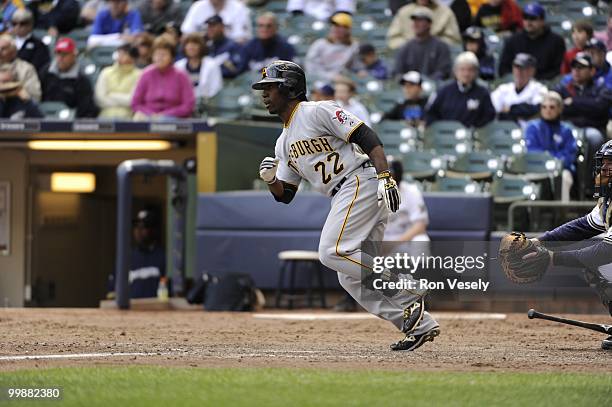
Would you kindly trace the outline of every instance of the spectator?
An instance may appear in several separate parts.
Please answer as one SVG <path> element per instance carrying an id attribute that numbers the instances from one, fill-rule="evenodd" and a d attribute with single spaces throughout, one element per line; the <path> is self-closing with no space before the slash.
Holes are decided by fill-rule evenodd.
<path id="1" fill-rule="evenodd" d="M 211 56 L 215 57 L 221 67 L 223 78 L 233 78 L 239 75 L 243 66 L 243 51 L 241 46 L 236 42 L 225 36 L 225 27 L 220 16 L 214 16 L 206 20 L 207 28 L 207 45 Z"/>
<path id="2" fill-rule="evenodd" d="M 0 67 L 0 118 L 19 120 L 25 118 L 40 118 L 44 117 L 35 103 L 31 99 L 29 94 L 24 90 L 19 81 L 15 72 L 7 65 Z"/>
<path id="3" fill-rule="evenodd" d="M 140 13 L 143 26 L 143 29 L 155 35 L 160 35 L 164 33 L 169 26 L 174 27 L 180 27 L 183 17 L 180 9 L 175 1 L 169 0 L 142 0 L 138 8 Z"/>
<path id="4" fill-rule="evenodd" d="M 560 94 L 564 101 L 563 119 L 572 122 L 575 126 L 583 128 L 588 127 L 596 128 L 604 135 L 608 119 L 608 113 L 610 98 L 609 93 L 603 84 L 597 84 L 594 80 L 596 69 L 593 64 L 591 57 L 585 53 L 578 53 L 571 64 L 571 80 L 568 82 L 563 81 L 554 89 Z"/>
<path id="5" fill-rule="evenodd" d="M 238 0 L 197 0 L 189 9 L 181 26 L 182 33 L 186 34 L 194 32 L 204 32 L 206 21 L 215 16 L 219 16 L 227 27 L 227 35 L 230 39 L 239 43 L 244 43 L 252 38 L 252 27 L 250 13 L 250 9 Z"/>
<path id="6" fill-rule="evenodd" d="M 454 14 L 458 24 L 459 32 L 465 31 L 468 27 L 472 25 L 473 19 L 468 1 L 466 0 L 440 0 L 441 4 L 449 6 Z"/>
<path id="7" fill-rule="evenodd" d="M 320 38 L 314 41 L 308 50 L 305 59 L 305 69 L 309 74 L 311 78 L 318 78 L 326 80 L 331 80 L 345 69 L 354 69 L 356 66 L 359 43 L 351 36 L 352 24 L 352 17 L 346 13 L 336 13 L 330 19 L 331 24 L 329 34 L 326 38 Z"/>
<path id="8" fill-rule="evenodd" d="M 134 91 L 141 74 L 141 70 L 135 67 L 135 61 L 138 56 L 138 50 L 134 47 L 128 44 L 124 44 L 117 48 L 117 55 L 116 62 L 111 66 L 103 69 L 96 83 L 95 90 L 95 100 L 97 104 L 101 109 L 99 116 L 101 118 L 131 119 L 133 115 L 131 108 L 131 102 Z"/>
<path id="9" fill-rule="evenodd" d="M 502 84 L 497 87 L 491 94 L 491 99 L 500 120 L 513 120 L 522 124 L 534 116 L 539 112 L 539 105 L 547 91 L 547 87 L 534 79 L 535 71 L 537 62 L 533 56 L 519 52 L 516 56 L 513 62 L 513 82 Z"/>
<path id="10" fill-rule="evenodd" d="M 424 123 L 425 108 L 427 101 L 423 94 L 421 74 L 415 71 L 411 71 L 404 74 L 401 78 L 399 82 L 402 86 L 404 96 L 404 100 L 396 104 L 390 111 L 385 113 L 383 119 L 396 120 L 405 120 L 407 124 L 413 127 L 421 127 Z"/>
<path id="11" fill-rule="evenodd" d="M 30 10 L 26 9 L 18 9 L 13 15 L 11 20 L 12 30 L 15 40 L 16 47 L 18 48 L 17 57 L 32 64 L 38 72 L 46 65 L 50 62 L 50 57 L 48 48 L 40 39 L 33 35 L 33 16 Z"/>
<path id="12" fill-rule="evenodd" d="M 585 45 L 593 36 L 593 28 L 590 22 L 586 20 L 579 20 L 572 25 L 572 39 L 574 46 L 573 48 L 565 52 L 561 68 L 561 74 L 568 74 L 571 70 L 570 65 L 577 53 L 584 51 Z"/>
<path id="13" fill-rule="evenodd" d="M 86 25 L 90 25 L 94 22 L 95 18 L 99 11 L 106 7 L 106 0 L 87 0 L 81 8 L 80 14 L 81 24 Z"/>
<path id="14" fill-rule="evenodd" d="M 348 78 L 344 77 L 337 77 L 334 84 L 334 97 L 339 106 L 355 115 L 359 119 L 363 121 L 366 125 L 371 126 L 371 123 L 369 117 L 369 113 L 365 106 L 357 99 L 356 88 L 356 84 Z"/>
<path id="15" fill-rule="evenodd" d="M 124 43 L 134 41 L 134 35 L 143 31 L 143 27 L 140 14 L 137 9 L 129 9 L 127 0 L 107 0 L 108 7 L 99 11 L 95 18 L 93 25 L 91 34 L 88 39 L 87 46 L 91 48 L 99 46 L 118 46 Z"/>
<path id="16" fill-rule="evenodd" d="M 424 7 L 428 8 L 431 12 L 431 23 L 430 34 L 450 44 L 461 44 L 461 36 L 456 18 L 451 9 L 444 5 L 438 0 L 416 0 L 415 2 L 402 7 L 394 17 L 387 33 L 387 43 L 389 48 L 393 49 L 397 49 L 401 47 L 408 41 L 415 37 L 414 26 L 411 22 L 415 10 Z"/>
<path id="17" fill-rule="evenodd" d="M 476 26 L 488 28 L 498 33 L 515 32 L 523 28 L 523 18 L 521 10 L 515 0 L 489 0 L 480 6 L 474 20 Z"/>
<path id="18" fill-rule="evenodd" d="M 505 41 L 499 64 L 499 77 L 503 76 L 511 71 L 513 58 L 519 53 L 526 53 L 534 56 L 537 60 L 536 78 L 541 80 L 552 79 L 559 75 L 561 65 L 565 51 L 565 43 L 562 37 L 553 32 L 546 24 L 545 19 L 545 9 L 538 3 L 530 3 L 523 8 L 524 30 L 514 34 Z"/>
<path id="19" fill-rule="evenodd" d="M 11 21 L 13 13 L 18 10 L 24 8 L 22 2 L 18 0 L 1 0 L 0 7 L 0 33 L 6 32 L 10 29 L 11 25 Z"/>
<path id="20" fill-rule="evenodd" d="M 319 85 L 315 84 L 315 86 L 311 93 L 311 100 L 316 101 L 335 100 L 335 91 L 333 87 L 329 84 L 320 83 Z"/>
<path id="21" fill-rule="evenodd" d="M 603 84 L 608 90 L 612 90 L 612 72 L 610 63 L 606 59 L 606 45 L 598 39 L 593 38 L 585 45 L 585 53 L 590 55 L 594 66 L 596 70 L 594 81 L 599 84 Z M 563 78 L 567 81 L 571 80 L 571 74 Z"/>
<path id="22" fill-rule="evenodd" d="M 360 44 L 358 53 L 359 61 L 358 67 L 356 69 L 358 76 L 363 77 L 371 76 L 373 78 L 380 80 L 384 80 L 388 79 L 390 75 L 389 70 L 384 61 L 377 56 L 376 51 L 373 45 L 368 43 Z"/>
<path id="23" fill-rule="evenodd" d="M 17 47 L 14 39 L 9 34 L 2 34 L 0 37 L 0 64 L 4 64 L 9 65 L 11 69 L 15 72 L 25 91 L 30 95 L 33 100 L 37 102 L 41 100 L 41 83 L 37 74 L 35 67 L 31 64 L 17 57 Z"/>
<path id="24" fill-rule="evenodd" d="M 35 29 L 46 29 L 48 34 L 55 38 L 60 34 L 65 34 L 77 27 L 80 13 L 80 6 L 77 0 L 42 0 L 31 2 L 28 6 L 34 15 Z"/>
<path id="25" fill-rule="evenodd" d="M 183 40 L 183 54 L 185 57 L 175 63 L 175 67 L 179 68 L 189 75 L 196 97 L 210 98 L 216 95 L 221 89 L 223 85 L 223 80 L 221 70 L 218 64 L 214 58 L 208 56 L 208 50 L 203 38 L 198 33 L 186 34 Z"/>
<path id="26" fill-rule="evenodd" d="M 605 30 L 595 32 L 594 37 L 600 40 L 605 44 L 608 51 L 612 50 L 612 8 L 609 8 L 608 13 L 607 22 L 607 26 Z"/>
<path id="27" fill-rule="evenodd" d="M 417 71 L 436 80 L 445 79 L 449 77 L 451 69 L 451 62 L 450 51 L 448 45 L 437 38 L 431 35 L 431 29 L 433 16 L 430 9 L 423 7 L 412 8 L 411 18 L 413 27 L 414 38 L 405 43 L 398 51 L 395 58 L 395 73 L 399 75 L 409 71 Z"/>
<path id="28" fill-rule="evenodd" d="M 64 37 L 59 39 L 55 45 L 55 57 L 48 67 L 42 69 L 41 81 L 43 86 L 43 101 L 60 101 L 65 103 L 69 107 L 76 110 L 76 116 L 80 118 L 84 117 L 93 118 L 98 116 L 99 110 L 94 101 L 93 89 L 89 80 L 80 70 L 77 61 L 78 53 L 75 41 L 73 39 Z"/>
<path id="29" fill-rule="evenodd" d="M 172 65 L 176 55 L 176 44 L 164 33 L 163 35 L 155 39 L 153 46 L 153 64 L 145 69 L 137 84 L 131 104 L 135 120 L 155 119 L 164 120 L 191 117 L 195 106 L 195 99 L 192 84 L 187 74 Z"/>
<path id="30" fill-rule="evenodd" d="M 467 29 L 463 34 L 464 46 L 464 50 L 472 52 L 478 57 L 480 66 L 479 77 L 487 81 L 495 79 L 495 58 L 487 52 L 487 47 L 482 30 L 479 27 L 473 26 Z"/>
<path id="31" fill-rule="evenodd" d="M 138 57 L 135 63 L 136 67 L 143 69 L 152 63 L 152 49 L 154 38 L 149 32 L 143 32 L 136 35 L 134 41 L 134 45 L 138 51 Z"/>
<path id="32" fill-rule="evenodd" d="M 537 152 L 546 151 L 563 162 L 562 180 L 561 197 L 562 201 L 569 201 L 571 188 L 576 171 L 575 164 L 577 149 L 577 144 L 570 127 L 561 122 L 561 115 L 563 108 L 563 100 L 559 94 L 551 91 L 546 93 L 542 101 L 540 109 L 541 114 L 541 118 L 530 121 L 526 126 L 525 135 L 525 141 L 528 152 Z"/>
<path id="33" fill-rule="evenodd" d="M 287 11 L 294 15 L 293 16 L 306 14 L 322 21 L 329 19 L 334 13 L 342 12 L 354 14 L 356 10 L 356 0 L 288 0 L 287 5 Z"/>
<path id="34" fill-rule="evenodd" d="M 258 72 L 274 60 L 282 60 L 293 61 L 295 54 L 295 48 L 285 40 L 282 36 L 278 34 L 278 22 L 274 13 L 266 12 L 258 17 L 256 23 L 256 37 L 248 42 L 243 48 L 242 65 L 241 72 L 249 70 Z"/>
<path id="35" fill-rule="evenodd" d="M 440 89 L 438 93 L 432 97 L 426 113 L 426 124 L 429 125 L 438 120 L 452 120 L 459 121 L 467 127 L 474 127 L 478 128 L 484 126 L 495 118 L 495 111 L 488 90 L 476 83 L 479 66 L 477 57 L 471 52 L 463 52 L 456 57 L 453 70 L 456 80 Z"/>

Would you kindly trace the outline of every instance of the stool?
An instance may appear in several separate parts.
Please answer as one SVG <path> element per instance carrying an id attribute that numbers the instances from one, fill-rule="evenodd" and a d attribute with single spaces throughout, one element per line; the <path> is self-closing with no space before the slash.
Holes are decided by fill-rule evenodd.
<path id="1" fill-rule="evenodd" d="M 278 258 L 282 262 L 279 275 L 279 279 L 276 294 L 276 307 L 280 309 L 281 300 L 286 296 L 288 300 L 288 308 L 293 309 L 293 300 L 306 297 L 308 307 L 313 307 L 313 301 L 312 282 L 314 275 L 318 281 L 318 295 L 322 308 L 326 308 L 323 272 L 317 251 L 288 250 L 278 253 Z M 305 295 L 297 295 L 295 292 L 295 274 L 301 264 L 309 273 Z M 285 274 L 289 272 L 289 294 L 283 294 Z"/>

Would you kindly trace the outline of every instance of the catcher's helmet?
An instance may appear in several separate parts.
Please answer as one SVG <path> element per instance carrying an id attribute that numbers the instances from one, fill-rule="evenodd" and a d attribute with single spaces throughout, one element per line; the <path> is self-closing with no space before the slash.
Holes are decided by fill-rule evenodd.
<path id="1" fill-rule="evenodd" d="M 298 64 L 289 61 L 279 60 L 273 62 L 262 69 L 262 79 L 251 86 L 256 90 L 263 90 L 265 84 L 272 83 L 278 83 L 280 91 L 290 99 L 296 99 L 306 94 L 306 80 L 304 71 Z"/>
<path id="2" fill-rule="evenodd" d="M 595 156 L 594 175 L 595 181 L 594 194 L 594 198 L 598 198 L 603 197 L 605 201 L 612 197 L 612 177 L 606 185 L 602 185 L 601 182 L 598 182 L 598 177 L 600 177 L 604 158 L 612 159 L 612 139 L 603 144 L 596 153 Z"/>

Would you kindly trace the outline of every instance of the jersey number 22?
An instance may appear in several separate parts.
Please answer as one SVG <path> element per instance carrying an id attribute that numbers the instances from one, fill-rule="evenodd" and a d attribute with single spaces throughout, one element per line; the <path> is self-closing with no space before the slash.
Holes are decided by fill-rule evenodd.
<path id="1" fill-rule="evenodd" d="M 339 174 L 344 168 L 343 164 L 338 161 L 340 157 L 338 152 L 331 152 L 326 158 L 327 163 L 333 162 L 333 171 L 334 175 Z M 326 163 L 323 161 L 318 161 L 314 166 L 315 172 L 321 172 L 321 175 L 323 184 L 327 184 L 331 181 L 332 177 L 331 173 L 326 173 Z"/>

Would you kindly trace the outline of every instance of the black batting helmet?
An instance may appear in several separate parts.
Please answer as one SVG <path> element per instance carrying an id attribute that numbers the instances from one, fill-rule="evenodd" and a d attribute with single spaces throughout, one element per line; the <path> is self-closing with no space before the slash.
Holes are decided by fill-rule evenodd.
<path id="1" fill-rule="evenodd" d="M 594 198 L 598 198 L 603 197 L 605 201 L 612 197 L 612 179 L 605 185 L 601 184 L 600 179 L 602 167 L 604 158 L 612 159 L 612 139 L 603 144 L 598 150 L 595 155 L 594 175 L 595 181 Z"/>
<path id="2" fill-rule="evenodd" d="M 306 80 L 304 70 L 297 64 L 291 61 L 277 60 L 262 69 L 262 79 L 251 86 L 256 90 L 263 90 L 265 85 L 269 83 L 278 83 L 280 91 L 290 99 L 296 99 L 302 97 L 306 94 Z"/>

